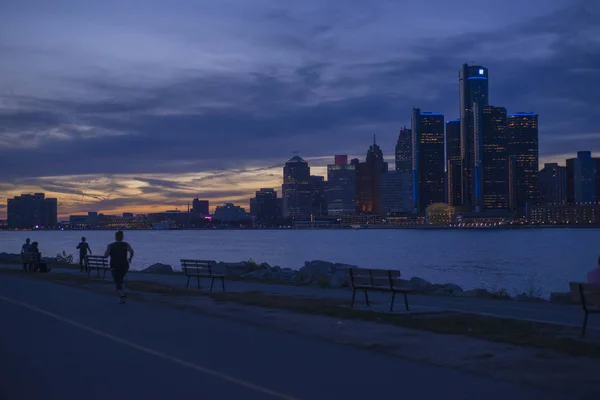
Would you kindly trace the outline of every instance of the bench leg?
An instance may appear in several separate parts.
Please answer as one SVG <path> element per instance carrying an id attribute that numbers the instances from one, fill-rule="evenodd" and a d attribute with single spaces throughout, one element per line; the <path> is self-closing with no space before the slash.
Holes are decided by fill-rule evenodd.
<path id="1" fill-rule="evenodd" d="M 352 296 L 351 307 L 354 307 L 355 299 L 356 290 L 357 289 L 353 288 L 353 292 Z"/>
<path id="2" fill-rule="evenodd" d="M 99 280 L 100 278 L 100 268 L 97 268 L 97 273 Z"/>
<path id="3" fill-rule="evenodd" d="M 395 299 L 395 296 L 396 292 L 392 292 L 392 297 L 390 306 L 390 310 L 388 311 L 392 312 L 393 310 L 394 303 Z"/>
<path id="4" fill-rule="evenodd" d="M 365 288 L 364 292 L 366 304 L 368 306 L 370 306 L 368 295 L 368 292 Z"/>
<path id="5" fill-rule="evenodd" d="M 210 292 L 212 292 L 214 286 L 214 282 L 215 278 L 214 277 L 211 279 L 211 283 Z"/>
<path id="6" fill-rule="evenodd" d="M 409 307 L 407 298 L 407 294 L 405 291 L 404 296 L 406 311 L 409 311 Z"/>
<path id="7" fill-rule="evenodd" d="M 224 277 L 221 277 L 222 287 L 222 291 L 225 292 Z"/>
<path id="8" fill-rule="evenodd" d="M 188 276 L 187 279 L 186 288 L 190 287 L 189 286 L 190 278 L 192 277 Z"/>
<path id="9" fill-rule="evenodd" d="M 86 272 L 87 272 L 88 279 L 90 277 L 91 269 L 92 268 L 88 268 Z"/>
<path id="10" fill-rule="evenodd" d="M 102 280 L 105 280 L 106 275 L 107 271 L 107 269 L 104 269 L 104 271 L 103 275 Z"/>
<path id="11" fill-rule="evenodd" d="M 584 338 L 586 330 L 588 317 L 588 313 L 586 310 L 585 314 L 583 324 L 581 335 L 581 336 L 579 337 Z"/>
<path id="12" fill-rule="evenodd" d="M 200 283 L 200 278 L 201 277 L 197 276 L 197 288 L 199 289 L 201 288 Z"/>

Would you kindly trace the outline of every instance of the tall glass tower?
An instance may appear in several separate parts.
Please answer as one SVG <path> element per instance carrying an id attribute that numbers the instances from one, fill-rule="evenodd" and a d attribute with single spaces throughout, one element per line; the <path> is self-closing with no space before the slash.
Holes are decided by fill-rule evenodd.
<path id="1" fill-rule="evenodd" d="M 462 180 L 461 184 L 462 198 L 463 205 L 470 206 L 475 206 L 476 202 L 475 183 L 475 149 L 474 122 L 474 109 L 473 104 L 476 103 L 481 107 L 487 106 L 489 102 L 488 77 L 488 69 L 481 66 L 472 66 L 464 64 L 459 72 L 460 110 L 461 157 L 462 171 Z"/>

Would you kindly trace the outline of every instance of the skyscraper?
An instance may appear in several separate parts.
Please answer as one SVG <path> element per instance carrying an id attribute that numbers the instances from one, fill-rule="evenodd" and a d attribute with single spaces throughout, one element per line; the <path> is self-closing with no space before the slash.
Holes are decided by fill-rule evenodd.
<path id="1" fill-rule="evenodd" d="M 192 203 L 192 211 L 197 214 L 208 215 L 209 215 L 209 201 L 207 200 L 200 200 L 197 198 L 195 198 Z"/>
<path id="2" fill-rule="evenodd" d="M 539 171 L 540 191 L 540 199 L 542 205 L 559 204 L 565 204 L 567 200 L 566 179 L 567 181 L 566 167 L 559 166 L 557 163 L 545 163 L 543 169 Z"/>
<path id="3" fill-rule="evenodd" d="M 474 173 L 475 165 L 475 147 L 474 124 L 474 115 L 473 104 L 476 103 L 481 107 L 488 105 L 489 98 L 488 85 L 488 69 L 481 66 L 470 66 L 464 63 L 459 73 L 460 109 L 461 153 L 462 175 L 461 183 L 462 199 L 463 205 L 470 206 L 474 206 L 475 200 Z"/>
<path id="4" fill-rule="evenodd" d="M 597 201 L 596 192 L 596 160 L 591 155 L 591 151 L 578 151 L 577 158 L 569 159 L 567 161 L 568 198 L 571 203 L 593 203 Z"/>
<path id="5" fill-rule="evenodd" d="M 410 186 L 409 184 L 410 176 L 409 172 L 397 171 L 390 171 L 381 175 L 381 212 L 384 216 L 394 212 L 404 212 L 412 210 L 412 204 Z"/>
<path id="6" fill-rule="evenodd" d="M 347 164 L 347 155 L 345 158 L 346 162 L 342 163 L 343 159 L 336 155 L 334 164 L 327 165 L 326 199 L 328 215 L 333 216 L 339 216 L 354 215 L 356 211 L 356 164 Z"/>
<path id="7" fill-rule="evenodd" d="M 374 142 L 368 149 L 365 162 L 356 165 L 356 209 L 358 214 L 381 214 L 381 199 L 380 195 L 381 175 L 388 171 L 388 165 L 384 160 L 382 150 L 376 143 L 374 137 Z"/>
<path id="8" fill-rule="evenodd" d="M 255 216 L 258 220 L 265 220 L 274 219 L 278 217 L 277 210 L 278 207 L 277 202 L 277 193 L 274 189 L 268 188 L 262 188 L 258 191 L 256 191 L 254 201 L 253 203 L 255 208 L 253 211 L 251 208 L 251 214 Z"/>
<path id="9" fill-rule="evenodd" d="M 411 130 L 405 127 L 400 130 L 395 149 L 395 170 L 402 172 L 412 172 L 412 137 Z"/>
<path id="10" fill-rule="evenodd" d="M 438 113 L 422 112 L 417 108 L 413 108 L 411 125 L 412 123 L 413 154 L 412 158 L 413 164 L 413 211 L 421 214 L 425 212 L 426 207 L 431 204 L 445 201 L 444 166 L 444 115 Z"/>
<path id="11" fill-rule="evenodd" d="M 36 193 L 34 194 L 23 194 L 7 200 L 7 224 L 9 228 L 28 229 L 38 227 L 53 227 L 57 225 L 57 198 L 45 198 L 45 193 Z"/>
<path id="12" fill-rule="evenodd" d="M 324 177 L 311 175 L 310 177 L 311 199 L 311 215 L 314 217 L 319 217 L 327 215 L 327 209 Z"/>
<path id="13" fill-rule="evenodd" d="M 450 120 L 446 122 L 446 150 L 447 170 L 446 174 L 447 184 L 447 201 L 450 206 L 458 206 L 462 205 L 461 180 L 462 173 L 461 166 L 461 150 L 460 145 L 461 141 L 460 120 Z"/>
<path id="14" fill-rule="evenodd" d="M 307 162 L 298 156 L 293 156 L 285 165 L 283 171 L 282 200 L 283 217 L 292 217 L 296 219 L 309 219 L 312 209 L 312 201 L 310 179 L 310 168 Z"/>
<path id="15" fill-rule="evenodd" d="M 505 210 L 509 208 L 509 188 L 508 139 L 506 135 L 507 112 L 504 107 L 485 106 L 480 108 L 477 104 L 474 108 L 475 112 L 475 143 L 477 144 L 475 154 L 475 168 L 477 179 L 474 180 L 476 207 L 482 210 Z"/>
<path id="16" fill-rule="evenodd" d="M 511 159 L 509 165 L 511 176 L 509 183 L 511 195 L 511 207 L 515 209 L 521 216 L 526 216 L 529 209 L 539 203 L 539 155 L 538 132 L 538 118 L 537 114 L 531 113 L 517 113 L 508 115 L 506 132 L 507 132 L 509 151 Z"/>

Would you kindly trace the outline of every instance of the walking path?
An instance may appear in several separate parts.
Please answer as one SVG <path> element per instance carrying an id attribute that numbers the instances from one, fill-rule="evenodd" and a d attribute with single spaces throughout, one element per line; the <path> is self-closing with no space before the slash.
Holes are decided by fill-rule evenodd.
<path id="1" fill-rule="evenodd" d="M 531 302 L 443 296 L 409 295 L 409 304 L 412 311 L 434 311 L 449 310 L 501 317 L 544 322 L 580 327 L 582 323 L 583 313 L 581 306 Z M 255 282 L 231 281 L 226 280 L 226 291 L 231 292 L 259 292 L 297 296 L 347 299 L 350 304 L 351 292 L 346 289 L 335 289 L 310 286 L 299 286 L 270 284 Z M 138 272 L 131 272 L 125 280 L 157 282 L 177 287 L 185 287 L 186 279 L 182 274 L 154 274 Z M 386 312 L 389 307 L 390 295 L 383 293 L 370 293 L 369 298 L 376 309 Z M 600 330 L 600 314 L 590 314 L 588 324 L 588 329 Z M 82 276 L 78 269 L 66 268 L 56 268 L 51 271 Z M 404 307 L 402 296 L 397 296 L 396 301 L 395 311 L 403 313 Z M 207 291 L 210 286 L 210 280 L 201 280 L 202 289 Z M 364 298 L 360 292 L 356 294 L 357 305 L 364 304 Z M 19 269 L 20 265 L 10 264 L 0 265 L 0 268 Z M 216 281 L 214 290 L 220 290 L 220 283 Z M 195 287 L 196 282 L 192 280 L 189 287 Z"/>
<path id="2" fill-rule="evenodd" d="M 224 319 L 134 301 L 118 306 L 114 297 L 47 282 L 6 275 L 0 279 L 0 313 L 4 322 L 0 331 L 0 376 L 4 377 L 0 390 L 0 398 L 14 399 L 197 399 L 279 399 L 288 400 L 413 398 L 418 399 L 541 399 L 550 400 L 568 398 L 554 391 L 547 391 L 457 370 L 427 365 L 280 331 L 251 326 Z M 232 290 L 243 286 L 232 284 Z"/>

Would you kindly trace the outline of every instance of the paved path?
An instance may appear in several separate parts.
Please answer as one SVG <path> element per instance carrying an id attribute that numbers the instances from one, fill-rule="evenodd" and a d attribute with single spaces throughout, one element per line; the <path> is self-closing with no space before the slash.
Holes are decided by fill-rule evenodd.
<path id="1" fill-rule="evenodd" d="M 420 364 L 297 335 L 250 326 L 223 319 L 132 301 L 125 305 L 118 305 L 114 297 L 47 282 L 5 275 L 0 280 L 0 314 L 2 321 L 0 332 L 0 399 L 14 400 L 23 399 L 200 399 L 378 399 L 385 398 L 508 399 L 561 399 L 560 394 L 459 371 Z"/>
<path id="2" fill-rule="evenodd" d="M 512 318 L 539 321 L 580 327 L 582 323 L 583 313 L 580 306 L 574 305 L 493 300 L 468 298 L 416 295 L 409 295 L 409 303 L 412 311 L 450 310 Z M 352 292 L 342 289 L 324 289 L 319 287 L 282 285 L 257 283 L 253 282 L 226 281 L 226 290 L 233 292 L 256 291 L 302 296 L 309 296 L 338 298 L 350 300 Z M 185 287 L 186 279 L 182 274 L 168 275 L 133 272 L 128 275 L 127 279 L 134 280 L 159 282 L 174 286 Z M 379 308 L 383 311 L 389 308 L 390 294 L 373 293 L 369 295 L 370 300 L 380 304 Z M 589 318 L 588 329 L 600 330 L 600 314 L 591 314 Z M 78 269 L 58 268 L 57 272 L 81 275 Z M 402 296 L 397 296 L 395 310 L 401 312 L 404 308 Z M 357 293 L 357 305 L 364 304 L 364 298 L 361 293 Z M 210 282 L 206 280 L 201 280 L 202 287 L 206 289 L 210 287 Z M 19 265 L 0 265 L 4 268 L 18 268 Z M 215 282 L 215 290 L 220 290 L 219 282 Z M 191 282 L 190 286 L 194 288 L 195 282 Z"/>

